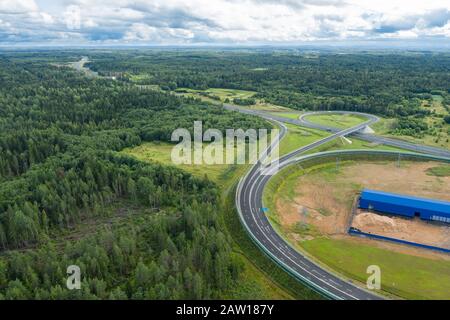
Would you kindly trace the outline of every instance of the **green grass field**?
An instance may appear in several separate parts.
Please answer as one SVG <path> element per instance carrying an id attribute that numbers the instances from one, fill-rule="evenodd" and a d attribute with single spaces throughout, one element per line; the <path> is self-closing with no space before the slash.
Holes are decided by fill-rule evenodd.
<path id="1" fill-rule="evenodd" d="M 306 128 L 290 124 L 286 124 L 288 131 L 285 137 L 281 140 L 279 152 L 280 156 L 288 153 L 297 149 L 301 147 L 309 144 L 315 141 L 323 138 L 329 135 L 329 133 L 324 131 Z"/>
<path id="2" fill-rule="evenodd" d="M 275 229 L 286 239 L 300 250 L 305 252 L 318 262 L 337 272 L 343 276 L 363 283 L 367 280 L 366 268 L 370 265 L 379 265 L 382 273 L 382 290 L 388 295 L 392 295 L 408 299 L 450 299 L 450 260 L 442 260 L 418 257 L 381 248 L 344 239 L 331 239 L 322 235 L 310 225 L 296 226 L 296 230 L 288 229 L 279 222 L 279 214 L 275 205 L 279 198 L 285 201 L 292 201 L 296 195 L 296 187 L 301 176 L 307 173 L 319 170 L 324 180 L 334 181 L 337 173 L 333 164 L 327 163 L 304 168 L 297 164 L 284 169 L 270 180 L 264 191 L 263 198 L 264 206 L 269 208 L 267 216 Z M 303 236 L 309 235 L 315 238 L 311 240 L 296 241 L 287 235 L 293 232 Z M 444 169 L 437 169 L 446 172 L 448 166 Z M 342 165 L 353 162 L 343 162 Z"/>
<path id="3" fill-rule="evenodd" d="M 250 98 L 256 94 L 256 92 L 252 91 L 239 90 L 235 89 L 212 88 L 211 88 L 206 90 L 205 91 L 205 92 L 210 93 L 219 97 L 222 100 L 226 100 L 224 99 L 229 98 L 230 100 L 235 98 L 244 99 Z"/>
<path id="4" fill-rule="evenodd" d="M 184 92 L 181 94 L 188 96 L 199 98 L 206 101 L 213 102 L 218 102 L 210 97 L 214 96 L 218 98 L 220 102 L 225 102 L 226 99 L 229 99 L 232 103 L 232 100 L 236 98 L 241 99 L 247 99 L 255 95 L 257 92 L 243 90 L 231 89 L 215 88 L 211 88 L 204 90 L 198 90 L 187 88 L 178 88 L 177 91 Z"/>
<path id="5" fill-rule="evenodd" d="M 343 129 L 352 127 L 367 121 L 367 119 L 363 117 L 358 116 L 349 114 L 323 114 L 319 115 L 313 115 L 305 117 L 306 120 L 322 125 Z"/>
<path id="6" fill-rule="evenodd" d="M 403 150 L 398 148 L 379 144 L 375 144 L 365 141 L 350 137 L 346 138 L 352 142 L 350 143 L 344 139 L 338 138 L 322 145 L 305 153 L 306 154 L 311 154 L 319 152 L 338 150 L 355 150 L 359 149 L 376 150 L 399 151 Z"/>
<path id="7" fill-rule="evenodd" d="M 166 143 L 144 143 L 144 144 L 130 149 L 130 148 L 123 150 L 123 152 L 136 158 L 142 161 L 156 161 L 166 164 L 172 164 L 171 153 L 174 145 Z M 227 174 L 228 170 L 234 170 L 233 166 L 225 165 L 185 165 L 179 165 L 179 167 L 188 172 L 189 172 L 198 177 L 202 177 L 207 176 L 211 180 L 215 182 L 219 182 L 223 175 Z"/>
<path id="8" fill-rule="evenodd" d="M 352 241 L 321 238 L 311 240 L 301 242 L 299 245 L 309 253 L 323 263 L 347 277 L 357 280 L 364 283 L 369 275 L 365 272 L 369 265 L 378 265 L 381 270 L 381 289 L 394 295 L 409 299 L 450 299 L 450 261 L 428 259 L 395 252 L 363 244 L 356 243 Z"/>

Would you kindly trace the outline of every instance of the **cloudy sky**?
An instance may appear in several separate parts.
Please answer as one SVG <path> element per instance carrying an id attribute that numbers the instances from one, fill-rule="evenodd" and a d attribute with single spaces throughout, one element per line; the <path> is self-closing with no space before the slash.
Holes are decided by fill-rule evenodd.
<path id="1" fill-rule="evenodd" d="M 450 43 L 450 0 L 265 0 L 85 0 L 0 0 L 0 45 L 27 44 L 82 44 L 119 44 L 168 45 L 201 44 L 298 44 L 319 41 L 331 41 L 345 43 L 361 41 L 401 40 L 429 41 Z"/>

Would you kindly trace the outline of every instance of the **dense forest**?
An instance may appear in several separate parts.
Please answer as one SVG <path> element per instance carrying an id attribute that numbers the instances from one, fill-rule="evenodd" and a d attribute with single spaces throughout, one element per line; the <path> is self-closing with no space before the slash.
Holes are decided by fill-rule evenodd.
<path id="1" fill-rule="evenodd" d="M 124 51 L 117 55 L 97 53 L 90 67 L 103 74 L 118 74 L 125 80 L 133 79 L 133 75 L 146 74 L 138 80 L 143 84 L 155 84 L 167 89 L 182 88 L 200 89 L 215 88 L 231 88 L 249 90 L 258 92 L 257 98 L 261 98 L 268 102 L 297 109 L 318 110 L 349 110 L 374 113 L 390 117 L 403 117 L 407 116 L 422 117 L 430 112 L 420 107 L 422 99 L 427 99 L 436 94 L 444 96 L 444 105 L 450 105 L 450 55 L 424 52 L 398 53 L 319 52 L 290 50 L 218 51 L 212 52 L 193 51 L 189 52 L 176 52 L 152 51 L 142 52 Z"/>
<path id="2" fill-rule="evenodd" d="M 87 77 L 61 64 L 81 57 L 71 53 L 2 53 L 0 57 L 0 298 L 13 299 L 108 298 L 112 299 L 143 298 L 161 299 L 178 298 L 194 299 L 218 297 L 236 281 L 240 268 L 230 254 L 230 240 L 218 227 L 220 205 L 217 188 L 207 177 L 199 179 L 177 168 L 156 163 L 143 163 L 117 152 L 124 148 L 134 146 L 146 141 L 169 141 L 173 130 L 177 128 L 192 128 L 194 120 L 202 120 L 205 128 L 212 127 L 220 129 L 257 127 L 266 128 L 271 125 L 261 120 L 209 105 L 201 105 L 198 101 L 107 79 Z M 81 237 L 61 240 L 61 236 L 87 221 L 93 221 L 118 210 L 124 200 L 134 209 L 134 216 Z M 67 266 L 75 264 L 81 267 L 84 285 L 82 290 L 69 291 L 65 286 Z"/>

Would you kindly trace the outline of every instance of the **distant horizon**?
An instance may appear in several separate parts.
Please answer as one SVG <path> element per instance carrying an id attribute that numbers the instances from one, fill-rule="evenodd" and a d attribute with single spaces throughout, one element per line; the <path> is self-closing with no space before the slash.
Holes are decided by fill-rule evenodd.
<path id="1" fill-rule="evenodd" d="M 174 44 L 122 44 L 118 43 L 114 44 L 101 43 L 67 44 L 41 43 L 27 43 L 5 44 L 0 43 L 0 50 L 31 49 L 128 49 L 213 49 L 236 50 L 258 50 L 256 49 L 281 50 L 329 50 L 333 51 L 337 50 L 378 51 L 376 50 L 399 51 L 445 51 L 450 50 L 450 40 L 438 43 L 432 42 L 404 41 L 397 41 L 392 40 L 388 41 L 338 42 L 319 41 L 299 43 L 291 44 L 293 43 L 271 43 L 253 44 L 249 43 L 239 44 L 215 43 Z"/>

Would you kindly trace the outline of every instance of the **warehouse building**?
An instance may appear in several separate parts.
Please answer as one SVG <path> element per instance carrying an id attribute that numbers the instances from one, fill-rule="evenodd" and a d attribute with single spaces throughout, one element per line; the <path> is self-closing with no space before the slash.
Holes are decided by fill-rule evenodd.
<path id="1" fill-rule="evenodd" d="M 364 189 L 361 194 L 359 201 L 359 208 L 363 209 L 370 210 L 413 218 L 414 217 L 420 217 L 421 219 L 438 221 L 450 223 L 450 202 L 444 201 L 398 194 L 379 191 L 374 190 Z"/>

